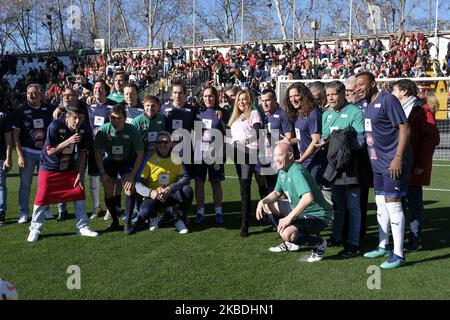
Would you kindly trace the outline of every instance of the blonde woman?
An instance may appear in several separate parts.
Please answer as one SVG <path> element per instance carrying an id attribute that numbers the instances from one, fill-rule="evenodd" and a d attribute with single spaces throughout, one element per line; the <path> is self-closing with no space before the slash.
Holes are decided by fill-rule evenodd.
<path id="1" fill-rule="evenodd" d="M 231 130 L 231 138 L 234 148 L 234 159 L 236 170 L 239 180 L 242 203 L 241 207 L 242 215 L 242 219 L 240 237 L 248 237 L 248 229 L 251 206 L 251 185 L 253 173 L 255 168 L 258 143 L 258 134 L 259 130 L 262 126 L 262 121 L 258 111 L 252 109 L 252 98 L 250 93 L 246 90 L 242 90 L 237 93 L 232 114 L 228 123 Z"/>

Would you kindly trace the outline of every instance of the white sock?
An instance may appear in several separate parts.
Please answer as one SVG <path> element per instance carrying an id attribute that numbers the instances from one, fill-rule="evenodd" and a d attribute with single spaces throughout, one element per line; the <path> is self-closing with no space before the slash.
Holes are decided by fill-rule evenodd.
<path id="1" fill-rule="evenodd" d="M 215 207 L 215 214 L 221 215 L 222 213 L 222 207 L 221 206 L 219 207 Z"/>
<path id="2" fill-rule="evenodd" d="M 99 195 L 100 177 L 98 176 L 90 176 L 90 193 L 94 207 L 94 208 L 98 208 L 100 206 Z"/>
<path id="3" fill-rule="evenodd" d="M 198 208 L 197 210 L 197 214 L 204 215 L 204 208 Z"/>
<path id="4" fill-rule="evenodd" d="M 379 247 L 386 249 L 389 242 L 389 237 L 390 217 L 389 212 L 386 206 L 385 199 L 384 195 L 375 195 L 375 199 L 377 207 L 377 217 L 379 233 Z"/>
<path id="5" fill-rule="evenodd" d="M 388 210 L 391 222 L 392 233 L 394 245 L 394 254 L 400 257 L 403 257 L 403 248 L 404 236 L 405 218 L 401 202 L 390 202 L 385 204 Z"/>

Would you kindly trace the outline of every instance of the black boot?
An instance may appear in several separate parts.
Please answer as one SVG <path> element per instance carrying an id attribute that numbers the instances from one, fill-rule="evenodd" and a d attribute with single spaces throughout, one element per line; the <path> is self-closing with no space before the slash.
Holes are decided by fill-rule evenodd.
<path id="1" fill-rule="evenodd" d="M 250 179 L 242 179 L 240 182 L 241 191 L 242 207 L 241 205 L 242 214 L 242 218 L 240 236 L 243 237 L 248 237 L 249 220 L 250 216 L 251 206 L 251 184 L 252 180 Z"/>

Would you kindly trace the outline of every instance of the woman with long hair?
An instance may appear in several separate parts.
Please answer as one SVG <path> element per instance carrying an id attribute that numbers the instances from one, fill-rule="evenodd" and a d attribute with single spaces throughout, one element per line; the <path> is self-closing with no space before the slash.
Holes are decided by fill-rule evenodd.
<path id="1" fill-rule="evenodd" d="M 262 125 L 262 121 L 258 111 L 252 109 L 252 98 L 250 92 L 246 90 L 241 90 L 237 94 L 233 110 L 228 125 L 231 129 L 231 139 L 234 149 L 234 159 L 236 170 L 239 180 L 240 186 L 242 219 L 240 237 L 248 237 L 248 230 L 251 207 L 251 186 L 252 178 L 256 163 L 258 143 L 258 132 Z"/>
<path id="2" fill-rule="evenodd" d="M 318 182 L 321 174 L 321 165 L 322 159 L 321 152 L 314 145 L 319 143 L 321 135 L 322 114 L 320 109 L 316 104 L 313 96 L 309 89 L 302 83 L 293 83 L 288 88 L 284 103 L 284 106 L 290 120 L 294 123 L 296 139 L 292 140 L 297 143 L 300 156 L 296 161 L 302 164 L 312 175 L 316 182 Z"/>
<path id="3" fill-rule="evenodd" d="M 204 221 L 205 192 L 204 187 L 207 174 L 208 174 L 213 193 L 213 198 L 215 209 L 215 215 L 216 223 L 220 224 L 223 223 L 222 206 L 222 198 L 223 194 L 221 185 L 221 181 L 225 180 L 224 171 L 224 165 L 215 163 L 211 164 L 205 163 L 204 158 L 205 152 L 210 152 L 213 145 L 215 145 L 214 136 L 211 135 L 211 130 L 214 129 L 221 131 L 223 136 L 225 136 L 226 126 L 224 119 L 226 115 L 226 111 L 219 107 L 219 95 L 217 90 L 213 85 L 208 85 L 202 91 L 200 104 L 202 109 L 197 115 L 196 121 L 200 122 L 202 126 L 202 137 L 200 142 L 194 153 L 194 160 L 201 159 L 202 163 L 194 163 L 195 194 L 197 205 L 197 214 L 194 223 L 200 223 Z M 216 153 L 220 150 L 213 150 Z"/>

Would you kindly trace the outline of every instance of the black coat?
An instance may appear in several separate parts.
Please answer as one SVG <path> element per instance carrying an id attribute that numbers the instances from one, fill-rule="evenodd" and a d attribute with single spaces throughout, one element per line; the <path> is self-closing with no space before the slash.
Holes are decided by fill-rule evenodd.
<path id="1" fill-rule="evenodd" d="M 327 181 L 334 185 L 360 185 L 364 187 L 370 187 L 373 182 L 371 166 L 365 144 L 363 147 L 356 147 L 357 134 L 353 127 L 348 127 L 344 129 L 335 130 L 330 134 L 327 155 L 328 163 L 323 176 Z"/>

